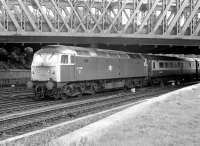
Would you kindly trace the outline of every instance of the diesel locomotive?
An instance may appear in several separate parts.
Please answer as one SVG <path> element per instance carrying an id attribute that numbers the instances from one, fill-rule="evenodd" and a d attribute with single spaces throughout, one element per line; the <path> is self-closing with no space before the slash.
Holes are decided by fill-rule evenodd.
<path id="1" fill-rule="evenodd" d="M 200 60 L 196 59 L 183 58 L 175 56 L 158 55 L 148 54 L 132 53 L 120 51 L 107 50 L 94 48 L 87 48 L 71 46 L 55 45 L 49 45 L 41 49 L 34 54 L 33 61 L 31 67 L 31 81 L 27 83 L 28 87 L 33 89 L 37 98 L 52 97 L 56 99 L 59 98 L 66 98 L 70 96 L 79 96 L 86 93 L 89 94 L 94 94 L 97 92 L 108 89 L 119 88 L 124 88 L 129 89 L 135 87 L 141 87 L 150 84 L 156 84 L 160 83 L 164 84 L 172 80 L 173 80 L 177 83 L 187 80 L 197 79 L 200 71 L 199 64 Z"/>

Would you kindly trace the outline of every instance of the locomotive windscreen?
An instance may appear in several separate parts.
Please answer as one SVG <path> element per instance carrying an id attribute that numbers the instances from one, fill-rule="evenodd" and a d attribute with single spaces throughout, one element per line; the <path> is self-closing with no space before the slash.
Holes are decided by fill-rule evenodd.
<path id="1" fill-rule="evenodd" d="M 35 54 L 33 59 L 32 66 L 54 66 L 59 63 L 59 55 L 57 54 L 43 53 L 39 54 Z"/>

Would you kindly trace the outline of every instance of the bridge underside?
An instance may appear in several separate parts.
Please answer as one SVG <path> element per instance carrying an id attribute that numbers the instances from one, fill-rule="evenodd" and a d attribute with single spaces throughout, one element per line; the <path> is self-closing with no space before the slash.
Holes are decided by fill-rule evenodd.
<path id="1" fill-rule="evenodd" d="M 152 36 L 146 35 L 126 35 L 106 34 L 102 35 L 94 34 L 70 34 L 50 33 L 46 33 L 40 34 L 36 33 L 20 34 L 12 34 L 12 33 L 8 35 L 1 35 L 0 38 L 0 42 L 5 43 L 47 43 L 68 44 L 89 44 L 93 45 L 97 44 L 114 45 L 167 45 L 171 46 L 175 45 L 182 46 L 200 46 L 200 39 L 197 37 L 187 37 L 171 36 L 165 37 L 167 36 L 150 35 Z"/>
<path id="2" fill-rule="evenodd" d="M 171 45 L 194 46 L 200 46 L 200 0 L 0 0 L 0 43 L 60 43 L 83 44 L 131 45 L 135 44 L 142 45 Z"/>

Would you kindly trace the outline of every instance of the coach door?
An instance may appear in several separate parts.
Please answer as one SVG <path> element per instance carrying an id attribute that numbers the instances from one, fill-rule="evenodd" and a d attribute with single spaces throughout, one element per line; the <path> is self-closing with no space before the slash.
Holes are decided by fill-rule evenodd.
<path id="1" fill-rule="evenodd" d="M 148 78 L 148 79 L 152 79 L 151 78 L 153 74 L 153 72 L 152 68 L 153 68 L 155 64 L 155 61 L 154 61 L 150 59 L 146 59 L 147 61 L 146 60 L 147 64 L 147 70 L 148 74 L 147 72 L 148 76 L 147 74 Z M 153 66 L 153 67 L 152 67 L 152 66 Z"/>

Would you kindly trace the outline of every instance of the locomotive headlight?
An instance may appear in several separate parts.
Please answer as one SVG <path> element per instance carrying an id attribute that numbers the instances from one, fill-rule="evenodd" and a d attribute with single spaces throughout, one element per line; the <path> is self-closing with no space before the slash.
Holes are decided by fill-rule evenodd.
<path id="1" fill-rule="evenodd" d="M 54 85 L 55 84 L 51 81 L 48 81 L 46 84 L 47 89 L 49 90 L 53 89 Z"/>
<path id="2" fill-rule="evenodd" d="M 28 89 L 32 89 L 34 84 L 33 83 L 32 81 L 28 81 L 27 83 L 27 87 Z"/>

